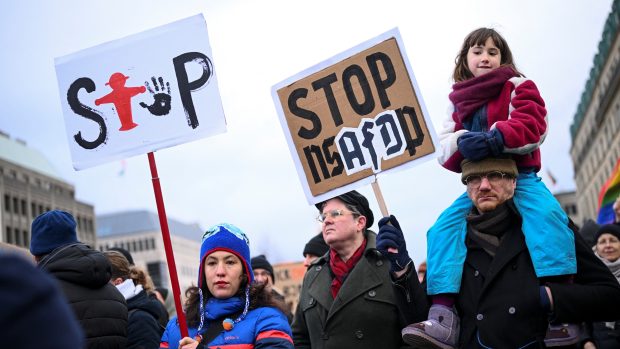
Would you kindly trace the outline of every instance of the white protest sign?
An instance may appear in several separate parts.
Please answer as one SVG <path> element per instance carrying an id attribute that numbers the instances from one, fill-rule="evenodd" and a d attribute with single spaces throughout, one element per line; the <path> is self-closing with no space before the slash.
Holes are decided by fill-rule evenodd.
<path id="1" fill-rule="evenodd" d="M 376 175 L 407 168 L 436 157 L 440 146 L 405 52 L 399 31 L 395 28 L 295 75 L 273 86 L 272 96 L 307 199 L 311 203 L 320 202 L 374 181 Z"/>
<path id="2" fill-rule="evenodd" d="M 68 140 L 74 168 L 79 170 L 111 161 L 149 152 L 225 132 L 226 126 L 206 24 L 201 14 L 55 59 L 57 77 Z"/>

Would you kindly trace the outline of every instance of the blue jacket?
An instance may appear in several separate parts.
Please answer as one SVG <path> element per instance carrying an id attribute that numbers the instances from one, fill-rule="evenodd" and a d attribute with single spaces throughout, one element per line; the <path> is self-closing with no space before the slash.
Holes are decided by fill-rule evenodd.
<path id="1" fill-rule="evenodd" d="M 286 317 L 277 309 L 270 307 L 260 307 L 249 311 L 244 319 L 238 323 L 229 331 L 224 331 L 220 334 L 208 344 L 208 348 L 237 349 L 260 349 L 264 348 L 287 349 L 293 349 L 292 334 Z M 176 316 L 169 321 L 161 340 L 160 348 L 177 348 L 181 337 L 179 325 Z M 197 328 L 188 328 L 189 336 L 195 339 L 198 334 Z"/>

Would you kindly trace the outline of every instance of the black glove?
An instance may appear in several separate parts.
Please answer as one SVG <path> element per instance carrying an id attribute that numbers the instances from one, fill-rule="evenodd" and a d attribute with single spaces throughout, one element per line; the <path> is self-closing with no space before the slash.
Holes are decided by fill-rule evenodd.
<path id="1" fill-rule="evenodd" d="M 399 224 L 395 217 L 392 215 L 389 217 L 384 217 L 378 222 L 379 230 L 377 237 L 376 244 L 377 250 L 381 252 L 383 256 L 389 259 L 391 263 L 391 272 L 396 272 L 401 271 L 406 268 L 411 261 L 412 261 L 408 254 L 405 239 Z M 397 249 L 397 252 L 388 252 L 389 248 Z"/>
<path id="2" fill-rule="evenodd" d="M 488 132 L 467 132 L 460 136 L 457 141 L 458 149 L 465 158 L 473 161 L 477 161 L 491 156 L 496 157 L 502 153 L 504 146 L 503 141 L 503 137 L 497 129 L 494 129 Z"/>

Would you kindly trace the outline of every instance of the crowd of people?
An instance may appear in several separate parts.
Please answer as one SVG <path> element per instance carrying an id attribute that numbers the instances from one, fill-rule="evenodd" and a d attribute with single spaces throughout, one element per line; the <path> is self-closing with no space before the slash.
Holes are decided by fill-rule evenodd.
<path id="1" fill-rule="evenodd" d="M 547 134 L 547 111 L 535 83 L 518 71 L 506 40 L 494 29 L 480 28 L 468 34 L 456 58 L 453 90 L 449 97 L 455 107 L 440 135 L 442 148 L 441 165 L 459 174 L 466 191 L 440 215 L 427 234 L 427 260 L 417 268 L 409 254 L 403 229 L 394 215 L 378 219 L 378 232 L 369 230 L 376 219 L 365 196 L 354 190 L 315 204 L 322 233 L 312 237 L 303 248 L 305 272 L 296 309 L 289 309 L 276 288 L 276 274 L 265 254 L 251 257 L 249 236 L 233 224 L 223 223 L 209 228 L 202 236 L 196 284 L 185 290 L 184 307 L 188 336 L 183 337 L 178 317 L 170 317 L 163 303 L 167 291 L 156 288 L 146 271 L 136 266 L 130 252 L 116 247 L 102 253 L 78 241 L 75 220 L 68 212 L 52 209 L 32 221 L 30 247 L 36 266 L 14 255 L 0 255 L 0 298 L 3 302 L 0 323 L 3 346 L 28 349 L 85 348 L 183 349 L 206 348 L 304 348 L 310 349 L 377 348 L 620 348 L 620 196 L 614 205 L 615 223 L 600 226 L 590 223 L 591 244 L 581 236 L 585 232 L 570 220 L 537 175 L 541 167 L 540 146 Z"/>

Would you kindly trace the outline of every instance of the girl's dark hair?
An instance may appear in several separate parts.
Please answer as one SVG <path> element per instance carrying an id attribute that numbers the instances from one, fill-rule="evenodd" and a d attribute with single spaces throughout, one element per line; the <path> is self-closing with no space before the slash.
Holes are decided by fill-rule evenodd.
<path id="1" fill-rule="evenodd" d="M 453 74 L 453 78 L 455 82 L 465 81 L 474 77 L 468 67 L 467 56 L 469 49 L 474 46 L 480 45 L 484 45 L 487 39 L 491 38 L 500 51 L 501 57 L 500 66 L 510 66 L 519 76 L 525 76 L 517 70 L 511 51 L 506 41 L 496 30 L 489 28 L 479 28 L 468 34 L 464 41 L 460 51 L 455 58 L 455 63 L 456 65 Z"/>
<path id="2" fill-rule="evenodd" d="M 264 284 L 259 284 L 255 283 L 250 286 L 250 301 L 249 310 L 255 309 L 259 307 L 268 306 L 276 308 L 286 315 L 286 305 L 281 301 L 273 297 L 272 293 L 267 291 Z M 187 325 L 190 327 L 198 327 L 200 321 L 199 288 L 195 286 L 190 286 L 185 293 L 186 298 L 185 307 Z M 242 280 L 238 291 L 236 295 L 244 300 L 245 294 L 245 289 L 248 281 L 245 272 L 242 276 Z M 205 303 L 212 295 L 205 286 L 202 291 Z"/>

